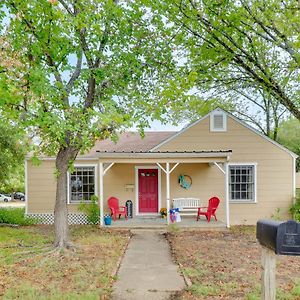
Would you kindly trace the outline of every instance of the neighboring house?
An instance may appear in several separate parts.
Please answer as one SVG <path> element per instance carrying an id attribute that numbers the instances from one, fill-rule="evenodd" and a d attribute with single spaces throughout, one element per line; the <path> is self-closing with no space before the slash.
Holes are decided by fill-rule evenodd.
<path id="1" fill-rule="evenodd" d="M 159 214 L 160 208 L 172 206 L 172 198 L 185 197 L 199 198 L 205 207 L 210 197 L 217 196 L 222 200 L 217 213 L 218 219 L 227 224 L 255 224 L 258 219 L 269 218 L 279 207 L 282 218 L 288 218 L 288 210 L 295 192 L 296 179 L 295 170 L 295 160 L 297 155 L 255 130 L 232 115 L 220 109 L 216 109 L 199 120 L 178 132 L 146 132 L 143 140 L 138 133 L 122 133 L 117 144 L 109 140 L 99 141 L 88 154 L 79 155 L 75 163 L 75 171 L 68 175 L 68 206 L 70 223 L 83 223 L 86 219 L 77 211 L 78 203 L 83 199 L 88 201 L 91 195 L 96 194 L 102 204 L 101 221 L 104 213 L 108 213 L 107 200 L 110 196 L 118 197 L 123 206 L 128 199 L 133 201 L 134 217 L 140 217 Z M 53 215 L 55 196 L 54 158 L 43 158 L 40 166 L 34 166 L 30 160 L 26 160 L 26 213 L 44 218 L 44 222 L 53 223 Z M 178 182 L 179 175 L 186 175 L 193 180 L 191 187 L 187 189 L 181 187 Z"/>
<path id="2" fill-rule="evenodd" d="M 300 172 L 297 172 L 296 175 L 296 194 L 299 195 L 300 195 Z"/>

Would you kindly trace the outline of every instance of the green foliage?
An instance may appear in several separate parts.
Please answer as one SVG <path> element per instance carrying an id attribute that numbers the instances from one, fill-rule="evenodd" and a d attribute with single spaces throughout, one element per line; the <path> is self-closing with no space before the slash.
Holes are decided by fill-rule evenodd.
<path id="1" fill-rule="evenodd" d="M 0 171 L 0 191 L 8 193 L 15 191 L 24 191 L 24 161 L 26 149 L 26 145 L 23 132 L 16 126 L 13 122 L 5 120 L 1 114 L 1 106 L 0 109 L 0 116 L 1 120 L 0 125 Z"/>
<path id="2" fill-rule="evenodd" d="M 7 116 L 16 120 L 37 138 L 39 145 L 33 148 L 33 152 L 50 156 L 56 156 L 58 163 L 57 181 L 64 184 L 63 179 L 70 162 L 74 161 L 79 153 L 85 153 L 99 140 L 114 138 L 117 132 L 136 125 L 141 133 L 151 119 L 166 119 L 166 107 L 164 102 L 152 97 L 154 84 L 158 86 L 161 78 L 166 76 L 173 62 L 171 39 L 171 35 L 162 35 L 159 29 L 165 21 L 152 14 L 142 5 L 140 0 L 130 1 L 107 1 L 99 0 L 69 1 L 3 0 L 0 9 L 0 23 L 4 27 L 1 38 L 0 61 L 0 104 Z M 66 210 L 67 206 L 56 206 Z M 8 21 L 2 22 L 5 15 Z M 149 26 L 155 18 L 155 24 Z"/>
<path id="3" fill-rule="evenodd" d="M 273 220 L 280 221 L 282 219 L 281 216 L 281 210 L 280 208 L 276 208 L 275 212 L 271 215 L 271 217 Z"/>
<path id="4" fill-rule="evenodd" d="M 246 299 L 249 300 L 260 300 L 261 298 L 260 294 L 259 293 L 259 292 L 255 293 L 250 293 L 248 294 Z"/>
<path id="5" fill-rule="evenodd" d="M 285 146 L 287 148 L 295 153 L 300 156 L 300 123 L 298 119 L 292 117 L 287 120 L 282 122 L 280 125 L 278 133 L 278 142 Z M 297 171 L 300 169 L 300 160 L 298 157 L 296 165 Z"/>
<path id="6" fill-rule="evenodd" d="M 298 279 L 295 283 L 295 284 L 292 290 L 292 295 L 297 296 L 299 297 L 300 295 L 300 279 Z"/>
<path id="7" fill-rule="evenodd" d="M 193 284 L 189 289 L 193 295 L 198 296 L 217 296 L 220 291 L 219 287 L 215 285 L 207 285 L 197 284 Z"/>
<path id="8" fill-rule="evenodd" d="M 198 101 L 199 105 L 217 96 L 227 102 L 238 97 L 245 113 L 250 102 L 245 99 L 260 91 L 273 99 L 266 107 L 262 100 L 257 107 L 262 104 L 269 114 L 268 118 L 277 119 L 285 110 L 275 108 L 278 102 L 300 120 L 299 70 L 300 66 L 299 54 L 300 45 L 298 37 L 299 33 L 300 16 L 299 3 L 291 0 L 285 1 L 276 0 L 264 1 L 259 0 L 249 1 L 237 1 L 233 0 L 223 1 L 215 0 L 211 1 L 179 0 L 154 1 L 144 0 L 143 2 L 150 7 L 152 11 L 164 18 L 166 26 L 162 27 L 161 30 L 172 31 L 173 43 L 178 63 L 178 78 L 170 76 L 165 79 L 171 81 L 177 88 L 187 96 L 186 107 L 194 94 L 200 95 Z M 241 92 L 247 95 L 241 97 Z M 168 83 L 167 90 L 171 90 Z M 273 112 L 277 113 L 273 117 Z"/>
<path id="9" fill-rule="evenodd" d="M 87 203 L 83 201 L 79 204 L 79 210 L 83 212 L 87 215 L 87 219 L 90 225 L 91 224 L 98 224 L 99 222 L 99 216 L 100 208 L 98 204 L 98 197 L 94 195 L 92 195 L 90 201 L 92 202 L 88 203 Z"/>
<path id="10" fill-rule="evenodd" d="M 23 208 L 0 208 L 0 223 L 6 224 L 25 225 L 30 225 L 38 223 L 38 219 L 30 217 L 25 216 L 25 209 Z"/>
<path id="11" fill-rule="evenodd" d="M 34 129 L 40 140 L 40 146 L 34 150 L 50 155 L 56 155 L 59 149 L 66 146 L 71 146 L 83 153 L 93 146 L 96 140 L 113 137 L 115 131 L 136 124 L 139 129 L 147 126 L 150 118 L 161 118 L 161 112 L 164 108 L 164 104 L 149 96 L 153 91 L 153 82 L 159 83 L 160 73 L 166 73 L 172 63 L 171 47 L 158 29 L 163 25 L 163 21 L 158 19 L 156 26 L 149 27 L 152 18 L 138 0 L 124 5 L 118 1 L 89 0 L 82 2 L 65 2 L 54 5 L 49 1 L 4 1 L 0 11 L 4 9 L 10 22 L 3 38 L 3 46 L 0 50 L 0 58 L 4 58 L 0 65 L 4 71 L 0 73 L 0 95 L 1 103 L 7 114 L 17 120 L 28 128 Z"/>
<path id="12" fill-rule="evenodd" d="M 300 197 L 298 194 L 295 199 L 295 203 L 291 206 L 289 212 L 290 210 L 290 212 L 293 216 L 293 217 L 296 221 L 300 222 Z"/>

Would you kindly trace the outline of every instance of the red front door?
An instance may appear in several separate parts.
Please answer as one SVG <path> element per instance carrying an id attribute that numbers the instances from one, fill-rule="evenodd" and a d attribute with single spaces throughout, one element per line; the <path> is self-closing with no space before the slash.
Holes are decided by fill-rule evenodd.
<path id="1" fill-rule="evenodd" d="M 142 213 L 157 213 L 158 211 L 158 169 L 139 169 L 138 172 L 138 178 L 139 182 L 138 186 L 139 190 L 139 212 Z"/>

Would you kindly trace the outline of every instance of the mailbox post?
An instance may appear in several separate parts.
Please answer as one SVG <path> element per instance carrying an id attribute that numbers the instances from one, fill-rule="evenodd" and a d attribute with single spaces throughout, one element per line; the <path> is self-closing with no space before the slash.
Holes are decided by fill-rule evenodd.
<path id="1" fill-rule="evenodd" d="M 257 227 L 256 236 L 262 247 L 262 300 L 276 300 L 276 286 L 275 282 L 276 264 L 276 255 L 300 255 L 300 224 L 292 220 L 285 222 L 281 222 L 266 220 L 261 220 L 257 222 Z"/>

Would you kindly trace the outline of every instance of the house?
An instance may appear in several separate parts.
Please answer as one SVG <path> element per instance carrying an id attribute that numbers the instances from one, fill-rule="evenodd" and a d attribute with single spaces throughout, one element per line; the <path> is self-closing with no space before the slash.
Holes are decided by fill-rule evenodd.
<path id="1" fill-rule="evenodd" d="M 296 194 L 299 195 L 300 193 L 300 172 L 297 172 L 296 175 Z"/>
<path id="2" fill-rule="evenodd" d="M 128 199 L 133 200 L 134 218 L 157 215 L 162 207 L 172 207 L 172 198 L 198 198 L 205 207 L 210 196 L 218 196 L 221 200 L 217 218 L 228 225 L 233 224 L 255 224 L 258 219 L 269 218 L 279 209 L 282 218 L 288 218 L 288 210 L 294 196 L 296 183 L 295 162 L 297 155 L 257 131 L 234 116 L 220 109 L 216 109 L 190 125 L 178 132 L 147 132 L 143 140 L 138 133 L 122 133 L 117 144 L 109 140 L 97 142 L 90 152 L 79 156 L 75 162 L 75 170 L 68 177 L 68 206 L 70 223 L 86 223 L 85 217 L 77 210 L 78 204 L 81 200 L 87 201 L 93 193 L 99 197 L 101 206 L 100 213 L 102 225 L 104 213 L 108 213 L 107 200 L 110 196 L 118 197 L 123 206 Z M 41 217 L 45 223 L 52 223 L 56 189 L 54 172 L 55 158 L 43 158 L 39 166 L 33 165 L 28 157 L 26 161 L 26 214 Z M 178 182 L 179 175 L 185 175 L 188 184 L 183 188 Z"/>

